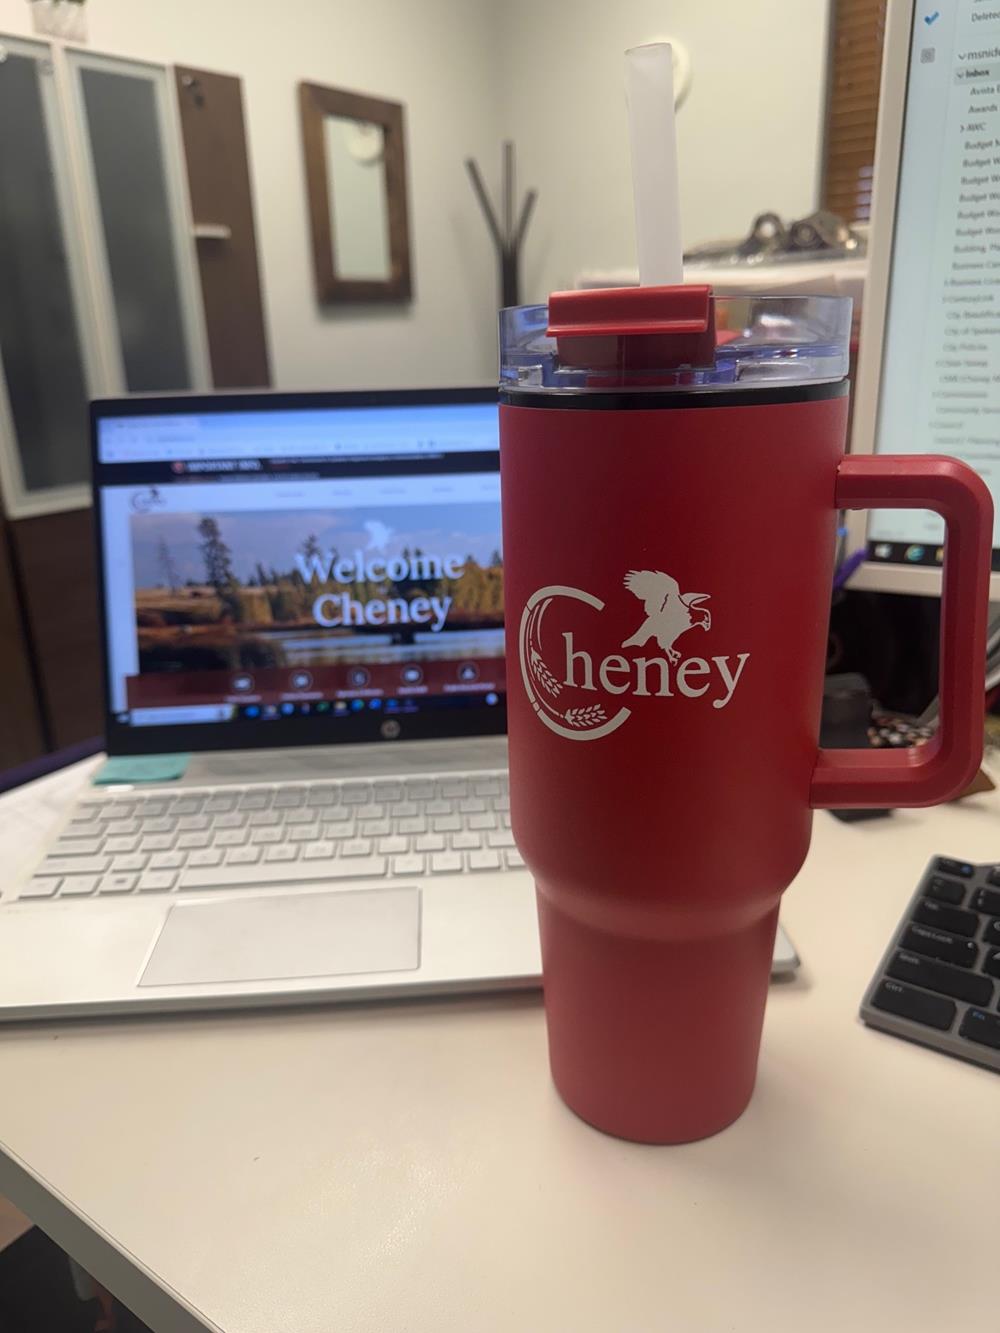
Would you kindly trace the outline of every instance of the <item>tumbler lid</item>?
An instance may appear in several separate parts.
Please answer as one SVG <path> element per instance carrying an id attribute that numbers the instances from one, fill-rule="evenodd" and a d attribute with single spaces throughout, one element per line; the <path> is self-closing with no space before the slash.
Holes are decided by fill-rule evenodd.
<path id="1" fill-rule="evenodd" d="M 708 286 L 689 285 L 556 292 L 547 304 L 506 308 L 500 312 L 500 381 L 502 390 L 555 393 L 718 390 L 837 382 L 848 373 L 852 300 L 831 296 L 716 296 Z"/>

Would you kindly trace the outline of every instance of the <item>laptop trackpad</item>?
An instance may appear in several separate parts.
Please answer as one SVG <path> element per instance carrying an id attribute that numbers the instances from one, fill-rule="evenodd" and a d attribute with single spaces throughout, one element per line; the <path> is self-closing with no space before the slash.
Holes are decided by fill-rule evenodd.
<path id="1" fill-rule="evenodd" d="M 173 904 L 138 985 L 147 986 L 259 981 L 374 973 L 417 969 L 420 959 L 420 890 L 406 887 L 323 893 L 286 893 L 254 898 Z"/>

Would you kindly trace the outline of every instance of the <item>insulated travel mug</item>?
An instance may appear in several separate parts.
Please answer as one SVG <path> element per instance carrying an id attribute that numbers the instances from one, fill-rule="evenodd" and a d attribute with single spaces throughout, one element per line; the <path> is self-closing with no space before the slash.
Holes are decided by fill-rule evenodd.
<path id="1" fill-rule="evenodd" d="M 753 1091 L 779 901 L 809 849 L 812 808 L 933 804 L 960 792 L 981 757 L 985 630 L 992 522 L 990 493 L 971 469 L 946 457 L 844 456 L 850 301 L 835 297 L 714 298 L 708 287 L 561 292 L 545 306 L 513 308 L 501 313 L 501 455 L 512 830 L 537 886 L 551 1070 L 564 1101 L 589 1123 L 623 1138 L 665 1144 L 709 1136 L 741 1115 Z M 941 656 L 941 723 L 934 741 L 915 751 L 821 751 L 818 738 L 838 510 L 872 506 L 933 509 L 947 521 Z"/>

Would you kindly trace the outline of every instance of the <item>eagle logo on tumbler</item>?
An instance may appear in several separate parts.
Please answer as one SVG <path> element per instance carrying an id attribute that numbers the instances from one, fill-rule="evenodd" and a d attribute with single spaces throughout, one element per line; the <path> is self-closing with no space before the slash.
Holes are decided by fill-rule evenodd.
<path id="1" fill-rule="evenodd" d="M 620 696 L 703 699 L 716 711 L 728 706 L 751 654 L 683 658 L 675 643 L 691 629 L 711 630 L 713 614 L 705 604 L 710 594 L 682 591 L 675 577 L 658 570 L 631 570 L 624 576 L 624 587 L 643 604 L 644 618 L 634 633 L 622 640 L 621 649 L 645 649 L 643 656 L 627 657 L 618 652 L 602 657 L 581 646 L 574 630 L 550 631 L 545 616 L 559 599 L 573 600 L 601 613 L 606 604 L 583 589 L 556 584 L 538 590 L 528 600 L 522 613 L 519 635 L 519 653 L 523 684 L 537 717 L 554 732 L 572 740 L 591 740 L 606 736 L 622 725 L 633 712 L 628 706 L 611 704 Z M 563 623 L 568 609 L 563 605 L 555 614 Z M 585 693 L 597 693 L 605 698 L 583 699 Z M 663 655 L 653 655 L 653 643 Z"/>

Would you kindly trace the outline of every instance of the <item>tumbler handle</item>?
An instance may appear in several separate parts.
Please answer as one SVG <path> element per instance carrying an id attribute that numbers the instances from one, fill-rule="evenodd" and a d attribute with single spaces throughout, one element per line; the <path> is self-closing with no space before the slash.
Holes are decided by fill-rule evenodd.
<path id="1" fill-rule="evenodd" d="M 963 463 L 949 457 L 872 455 L 844 457 L 838 469 L 834 502 L 835 509 L 892 508 L 933 510 L 946 523 L 940 632 L 939 723 L 934 737 L 924 746 L 900 750 L 864 749 L 820 750 L 812 779 L 810 802 L 815 808 L 926 806 L 950 800 L 963 791 L 978 770 L 983 747 L 986 636 L 994 506 L 989 491 L 977 474 Z"/>

